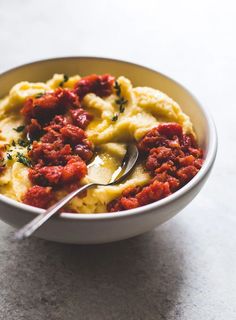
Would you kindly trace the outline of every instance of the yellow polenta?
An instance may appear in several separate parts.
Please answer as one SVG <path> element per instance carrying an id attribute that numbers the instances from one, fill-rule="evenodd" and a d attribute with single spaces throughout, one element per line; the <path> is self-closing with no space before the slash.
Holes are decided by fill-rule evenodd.
<path id="1" fill-rule="evenodd" d="M 83 108 L 87 110 L 95 116 L 86 130 L 88 137 L 98 149 L 98 161 L 94 167 L 89 168 L 88 175 L 83 179 L 83 183 L 94 180 L 109 179 L 114 171 L 118 168 L 126 150 L 125 146 L 127 142 L 136 141 L 142 138 L 145 133 L 161 122 L 178 122 L 183 128 L 184 133 L 189 133 L 193 134 L 193 129 L 192 124 L 188 116 L 183 112 L 178 104 L 161 91 L 147 87 L 133 87 L 129 79 L 122 76 L 117 79 L 121 90 L 121 94 L 127 102 L 124 112 L 119 114 L 117 121 L 111 121 L 114 114 L 119 113 L 119 107 L 116 102 L 117 97 L 115 93 L 105 98 L 101 98 L 92 93 L 88 94 L 83 98 L 82 103 Z M 17 84 L 11 89 L 8 96 L 0 100 L 0 147 L 5 150 L 4 155 L 4 161 L 6 168 L 0 176 L 0 193 L 19 201 L 30 186 L 32 186 L 28 178 L 28 168 L 15 160 L 15 156 L 19 151 L 23 154 L 27 154 L 27 147 L 17 145 L 11 152 L 12 158 L 9 160 L 8 151 L 13 141 L 20 139 L 22 134 L 13 129 L 23 124 L 24 119 L 20 114 L 20 110 L 26 98 L 47 91 L 51 91 L 58 87 L 63 80 L 63 74 L 55 74 L 52 78 L 45 83 L 41 82 L 37 83 L 31 83 L 24 81 Z M 80 198 L 74 198 L 71 202 L 70 207 L 78 212 L 87 213 L 91 213 L 106 212 L 106 205 L 112 200 L 120 195 L 123 190 L 129 186 L 145 185 L 150 179 L 148 173 L 144 171 L 143 167 L 140 163 L 126 182 L 116 186 L 99 188 L 89 190 L 86 197 Z M 63 87 L 67 88 L 73 88 L 74 84 L 81 78 L 77 75 L 69 78 Z M 62 191 L 56 193 L 58 198 L 62 197 L 66 193 Z"/>

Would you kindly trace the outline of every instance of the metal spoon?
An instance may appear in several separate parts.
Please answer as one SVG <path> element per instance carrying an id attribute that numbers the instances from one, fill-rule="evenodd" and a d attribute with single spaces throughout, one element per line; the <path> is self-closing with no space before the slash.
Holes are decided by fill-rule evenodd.
<path id="1" fill-rule="evenodd" d="M 39 215 L 27 224 L 20 229 L 15 233 L 15 238 L 19 240 L 26 238 L 30 236 L 48 220 L 57 213 L 59 209 L 60 209 L 64 206 L 77 195 L 85 190 L 95 187 L 100 186 L 110 186 L 115 185 L 120 183 L 129 175 L 137 161 L 138 157 L 138 151 L 136 145 L 128 145 L 126 153 L 121 164 L 121 169 L 117 176 L 115 177 L 112 176 L 112 180 L 107 184 L 101 183 L 91 183 L 87 184 L 76 190 L 71 192 L 55 204 Z"/>

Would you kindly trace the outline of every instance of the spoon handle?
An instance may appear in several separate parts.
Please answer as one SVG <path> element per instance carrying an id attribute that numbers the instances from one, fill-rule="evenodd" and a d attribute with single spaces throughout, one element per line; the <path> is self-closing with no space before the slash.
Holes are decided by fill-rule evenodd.
<path id="1" fill-rule="evenodd" d="M 73 191 L 67 195 L 55 204 L 47 209 L 47 210 L 43 212 L 37 216 L 31 221 L 20 229 L 15 233 L 15 239 L 21 240 L 26 238 L 30 236 L 48 220 L 53 216 L 65 205 L 77 195 L 85 190 L 86 190 L 98 184 L 94 183 L 90 183 L 86 185 L 85 185 L 80 188 Z"/>

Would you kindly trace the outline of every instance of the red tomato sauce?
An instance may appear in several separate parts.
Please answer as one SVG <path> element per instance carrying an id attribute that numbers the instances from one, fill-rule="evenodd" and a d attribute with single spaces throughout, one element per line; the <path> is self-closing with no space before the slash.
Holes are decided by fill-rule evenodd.
<path id="1" fill-rule="evenodd" d="M 176 123 L 163 123 L 149 131 L 138 143 L 138 147 L 140 154 L 141 161 L 145 164 L 145 168 L 152 178 L 147 186 L 130 187 L 124 190 L 121 196 L 108 204 L 107 208 L 109 212 L 113 212 L 131 209 L 151 203 L 166 197 L 181 188 L 193 178 L 199 171 L 203 163 L 203 152 L 198 146 L 193 136 L 184 134 L 180 125 Z"/>
<path id="2" fill-rule="evenodd" d="M 87 162 L 93 157 L 93 145 L 87 138 L 86 132 L 84 131 L 92 119 L 92 115 L 82 108 L 80 102 L 85 95 L 92 92 L 102 97 L 111 94 L 114 81 L 113 77 L 109 75 L 92 75 L 79 80 L 74 89 L 68 89 L 58 88 L 52 92 L 47 92 L 39 97 L 30 97 L 25 102 L 21 112 L 24 117 L 27 124 L 26 129 L 26 134 L 33 141 L 31 150 L 27 153 L 32 162 L 32 166 L 29 170 L 29 178 L 33 185 L 26 193 L 23 197 L 22 201 L 27 204 L 42 208 L 47 208 L 57 200 L 55 196 L 55 190 L 64 189 L 70 191 L 78 187 L 82 178 L 87 174 Z"/>

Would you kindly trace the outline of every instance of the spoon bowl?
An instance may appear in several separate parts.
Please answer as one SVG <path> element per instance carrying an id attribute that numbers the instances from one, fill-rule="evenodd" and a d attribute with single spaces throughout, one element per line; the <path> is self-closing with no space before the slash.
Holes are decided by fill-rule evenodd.
<path id="1" fill-rule="evenodd" d="M 121 169 L 115 177 L 113 175 L 110 183 L 101 183 L 93 182 L 85 185 L 75 190 L 68 194 L 60 200 L 38 216 L 24 226 L 15 233 L 15 238 L 19 240 L 25 239 L 30 236 L 45 223 L 52 217 L 57 214 L 59 210 L 63 207 L 76 196 L 88 189 L 99 186 L 110 186 L 115 185 L 120 183 L 126 179 L 133 169 L 137 161 L 139 154 L 137 147 L 133 143 L 127 146 L 126 153 L 122 161 L 121 165 Z"/>

